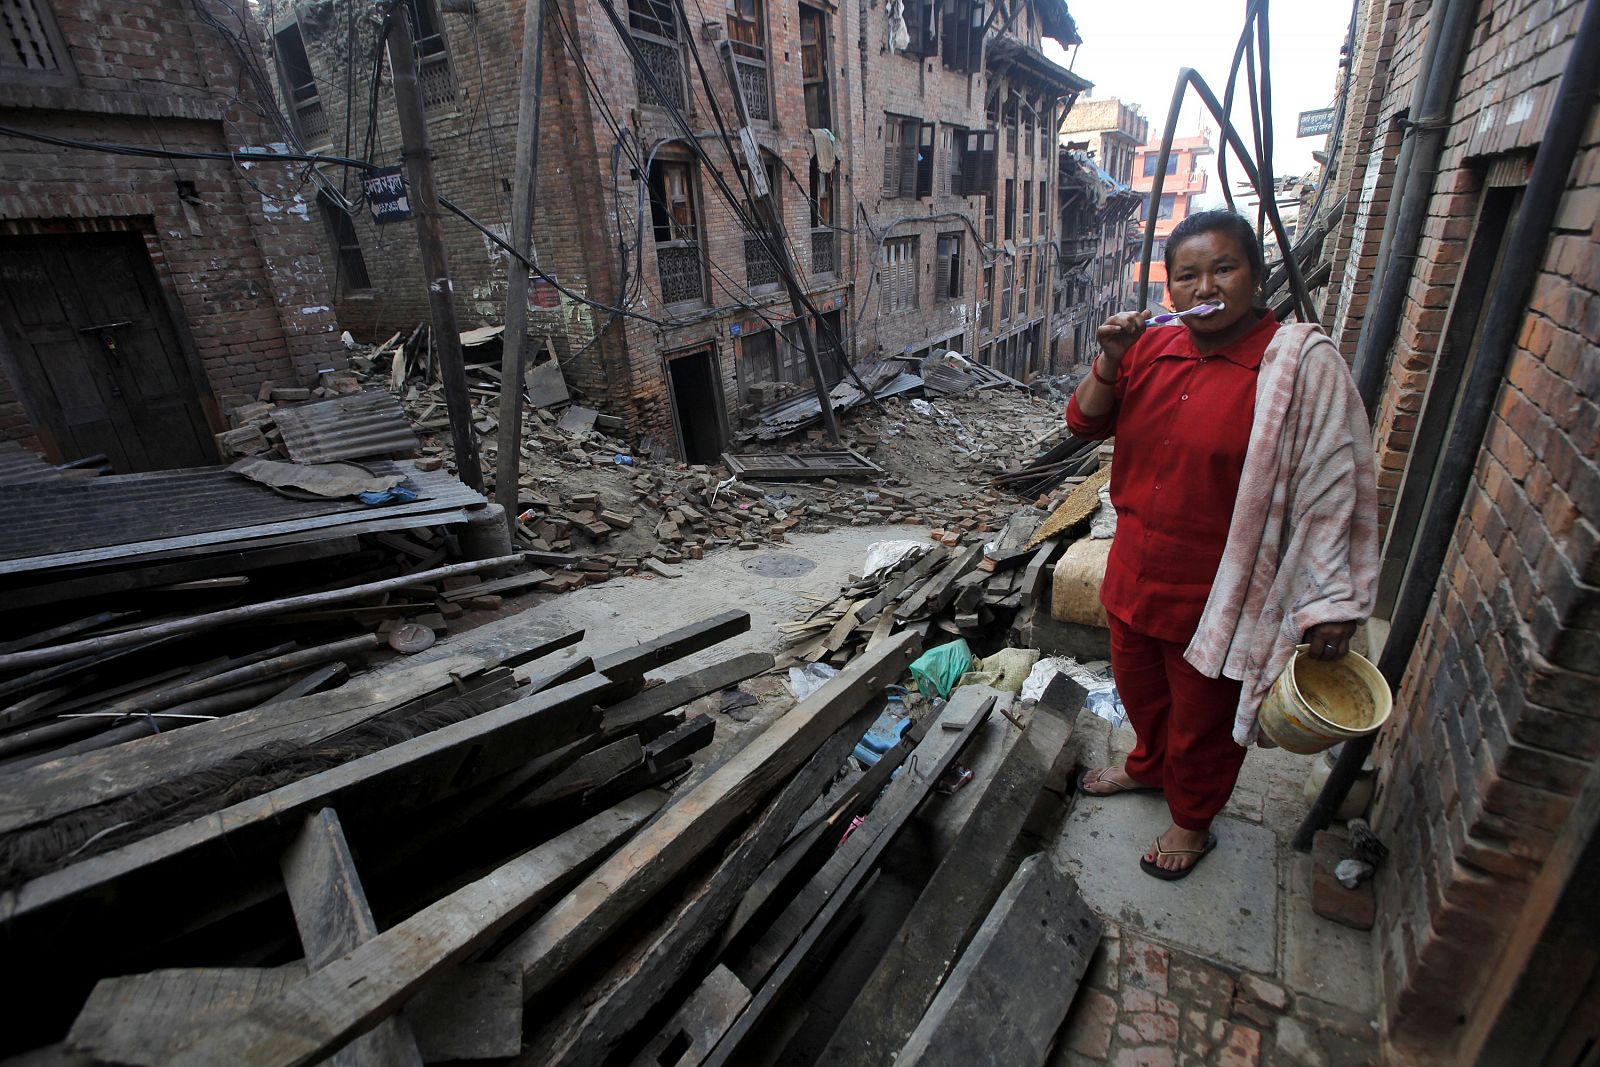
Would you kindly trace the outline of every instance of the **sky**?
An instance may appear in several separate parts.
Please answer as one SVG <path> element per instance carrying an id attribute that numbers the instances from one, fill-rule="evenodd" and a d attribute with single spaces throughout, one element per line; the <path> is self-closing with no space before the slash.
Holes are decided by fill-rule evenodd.
<path id="1" fill-rule="evenodd" d="M 1083 43 L 1072 53 L 1046 38 L 1045 53 L 1094 83 L 1093 98 L 1115 96 L 1127 103 L 1138 103 L 1150 124 L 1150 140 L 1159 141 L 1179 68 L 1194 67 L 1220 100 L 1243 22 L 1246 0 L 1212 0 L 1200 4 L 1166 0 L 1067 0 Z M 1302 175 L 1314 168 L 1311 152 L 1323 148 L 1325 137 L 1296 138 L 1298 112 L 1332 106 L 1339 53 L 1352 13 L 1348 3 L 1326 2 L 1274 6 L 1269 24 L 1270 68 L 1275 137 L 1272 169 L 1279 176 Z M 1203 118 L 1215 147 L 1221 147 L 1216 123 L 1191 89 L 1178 128 L 1179 137 L 1198 133 Z M 1212 157 L 1207 194 L 1197 198 L 1197 205 L 1222 204 Z M 1241 70 L 1235 121 L 1247 132 L 1249 111 L 1242 103 L 1244 80 Z M 1230 156 L 1230 178 L 1244 177 Z"/>

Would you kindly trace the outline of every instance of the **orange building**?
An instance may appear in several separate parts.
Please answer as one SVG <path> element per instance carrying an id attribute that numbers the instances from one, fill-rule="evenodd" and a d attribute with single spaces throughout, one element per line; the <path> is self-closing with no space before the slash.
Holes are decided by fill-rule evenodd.
<path id="1" fill-rule="evenodd" d="M 1175 138 L 1168 158 L 1156 220 L 1154 253 L 1150 273 L 1150 303 L 1163 304 L 1166 300 L 1166 272 L 1163 256 L 1167 236 L 1176 225 L 1191 212 L 1194 197 L 1206 190 L 1208 176 L 1201 168 L 1202 158 L 1213 153 L 1208 134 L 1204 129 L 1198 136 Z M 1131 183 L 1144 198 L 1139 215 L 1140 229 L 1129 239 L 1141 241 L 1160 152 L 1160 143 L 1156 142 L 1136 148 Z M 1137 294 L 1139 261 L 1136 255 L 1130 267 L 1129 292 Z"/>

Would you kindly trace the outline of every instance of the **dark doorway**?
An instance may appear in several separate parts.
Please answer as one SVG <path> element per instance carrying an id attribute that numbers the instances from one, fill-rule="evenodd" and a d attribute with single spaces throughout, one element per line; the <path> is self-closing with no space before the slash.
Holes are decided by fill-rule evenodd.
<path id="1" fill-rule="evenodd" d="M 688 463 L 711 464 L 719 461 L 724 447 L 723 414 L 720 384 L 713 352 L 707 349 L 669 358 L 667 365 L 673 412 L 684 458 Z"/>
<path id="2" fill-rule="evenodd" d="M 141 235 L 129 231 L 92 234 L 0 237 L 0 324 L 8 353 L 7 368 L 37 425 L 41 439 L 65 461 L 104 453 L 118 473 L 208 465 L 217 461 L 211 432 L 200 405 L 199 392 Z"/>

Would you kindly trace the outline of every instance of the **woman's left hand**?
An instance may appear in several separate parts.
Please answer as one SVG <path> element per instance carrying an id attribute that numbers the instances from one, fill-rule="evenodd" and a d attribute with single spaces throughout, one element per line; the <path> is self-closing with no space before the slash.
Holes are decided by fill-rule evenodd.
<path id="1" fill-rule="evenodd" d="M 1345 655 L 1349 650 L 1350 641 L 1358 626 L 1358 622 L 1333 622 L 1318 624 L 1306 630 L 1304 636 L 1304 643 L 1308 645 L 1308 656 L 1313 659 L 1322 660 L 1335 660 Z"/>

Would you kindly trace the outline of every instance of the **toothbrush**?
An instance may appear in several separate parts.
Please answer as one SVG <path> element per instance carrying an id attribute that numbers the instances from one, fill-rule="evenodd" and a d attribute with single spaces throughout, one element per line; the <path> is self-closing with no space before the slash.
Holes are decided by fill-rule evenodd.
<path id="1" fill-rule="evenodd" d="M 1185 311 L 1165 313 L 1153 316 L 1146 322 L 1150 325 L 1162 325 L 1169 324 L 1183 317 L 1191 315 L 1203 315 L 1225 309 L 1225 303 L 1201 303 Z"/>

